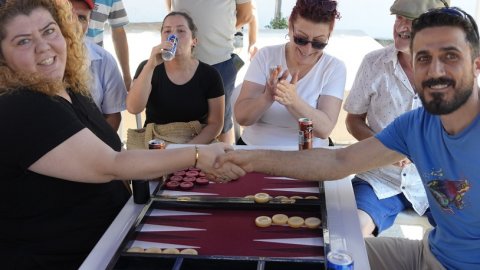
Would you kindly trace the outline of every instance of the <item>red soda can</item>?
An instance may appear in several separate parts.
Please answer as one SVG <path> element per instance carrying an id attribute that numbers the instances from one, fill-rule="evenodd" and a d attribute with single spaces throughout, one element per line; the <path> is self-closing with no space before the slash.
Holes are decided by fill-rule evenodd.
<path id="1" fill-rule="evenodd" d="M 313 121 L 307 118 L 299 118 L 298 122 L 299 124 L 299 150 L 311 149 L 313 146 Z"/>
<path id="2" fill-rule="evenodd" d="M 154 140 L 150 140 L 148 144 L 149 145 L 149 149 L 164 149 L 166 148 L 166 144 L 165 141 L 158 139 L 152 139 Z"/>

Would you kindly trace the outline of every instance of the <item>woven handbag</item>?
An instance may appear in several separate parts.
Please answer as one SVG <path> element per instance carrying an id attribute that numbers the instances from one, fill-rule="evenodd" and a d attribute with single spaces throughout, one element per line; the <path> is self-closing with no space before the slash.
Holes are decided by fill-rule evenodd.
<path id="1" fill-rule="evenodd" d="M 145 128 L 137 129 L 127 129 L 127 150 L 140 149 L 148 149 L 148 142 L 153 139 L 159 139 L 163 140 L 168 144 L 172 143 L 175 144 L 180 144 L 187 143 L 201 132 L 203 125 L 198 121 L 192 121 L 188 122 L 175 122 L 167 124 L 159 124 L 149 123 Z"/>

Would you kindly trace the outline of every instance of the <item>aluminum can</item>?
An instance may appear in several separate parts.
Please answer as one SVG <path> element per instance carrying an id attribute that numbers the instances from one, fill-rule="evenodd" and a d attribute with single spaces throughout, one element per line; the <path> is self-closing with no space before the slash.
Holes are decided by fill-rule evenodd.
<path id="1" fill-rule="evenodd" d="M 167 50 L 166 49 L 162 50 L 162 59 L 165 61 L 171 61 L 175 56 L 176 51 L 178 42 L 178 39 L 176 35 L 174 34 L 170 34 L 167 39 L 167 41 L 171 42 L 172 46 L 171 49 Z"/>
<path id="2" fill-rule="evenodd" d="M 151 149 L 164 149 L 166 148 L 166 144 L 164 140 L 158 139 L 152 139 L 154 140 L 150 140 L 148 144 L 150 150 Z"/>
<path id="3" fill-rule="evenodd" d="M 334 251 L 330 251 L 327 255 L 327 270 L 353 270 L 354 268 L 354 262 L 352 256 L 347 252 L 343 250 L 336 250 Z"/>
<path id="4" fill-rule="evenodd" d="M 313 121 L 307 118 L 299 118 L 298 122 L 299 124 L 299 132 L 298 136 L 299 142 L 299 150 L 311 149 L 313 146 Z"/>
<path id="5" fill-rule="evenodd" d="M 153 139 L 148 142 L 149 149 L 157 150 L 155 149 L 165 149 L 166 147 L 166 142 L 164 140 L 158 139 Z M 157 179 L 165 181 L 166 177 L 164 176 L 162 176 Z"/>

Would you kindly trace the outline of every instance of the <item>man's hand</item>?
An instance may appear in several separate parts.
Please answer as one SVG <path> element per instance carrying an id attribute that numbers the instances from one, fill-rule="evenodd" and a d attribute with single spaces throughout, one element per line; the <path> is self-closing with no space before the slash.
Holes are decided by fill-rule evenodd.
<path id="1" fill-rule="evenodd" d="M 255 55 L 258 51 L 258 46 L 257 48 L 256 44 L 250 44 L 248 48 L 249 58 L 251 61 Z"/>
<path id="2" fill-rule="evenodd" d="M 224 166 L 213 167 L 218 157 L 224 154 L 229 152 L 233 152 L 233 147 L 230 145 L 222 143 L 217 143 L 213 144 L 199 147 L 199 156 L 197 165 L 201 170 L 205 172 L 209 179 L 215 181 L 220 182 L 224 182 L 239 178 L 244 175 L 245 175 L 245 171 L 240 167 L 234 164 L 224 164 Z"/>
<path id="3" fill-rule="evenodd" d="M 131 78 L 130 74 L 126 75 L 123 75 L 123 78 L 125 86 L 127 90 L 127 92 L 130 88 L 132 82 L 132 78 Z"/>
<path id="4" fill-rule="evenodd" d="M 214 168 L 219 169 L 230 166 L 230 164 L 235 165 L 240 168 L 245 172 L 252 172 L 254 168 L 253 165 L 254 160 L 252 155 L 253 151 L 245 150 L 236 150 L 234 151 L 230 151 L 223 155 L 218 156 L 215 163 Z"/>
<path id="5" fill-rule="evenodd" d="M 395 166 L 397 166 L 402 168 L 408 165 L 409 164 L 411 164 L 411 161 L 407 158 L 405 158 L 401 160 L 392 164 Z"/>

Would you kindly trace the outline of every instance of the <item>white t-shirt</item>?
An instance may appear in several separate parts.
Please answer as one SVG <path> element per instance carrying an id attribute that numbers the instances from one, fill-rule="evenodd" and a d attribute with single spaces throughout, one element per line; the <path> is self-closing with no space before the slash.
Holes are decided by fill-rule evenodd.
<path id="1" fill-rule="evenodd" d="M 198 29 L 197 37 L 198 43 L 194 51 L 196 57 L 201 61 L 211 65 L 223 62 L 231 58 L 231 54 L 234 50 L 233 39 L 236 32 L 236 5 L 250 2 L 250 0 L 172 0 L 172 10 L 186 12 L 191 16 Z"/>
<path id="2" fill-rule="evenodd" d="M 346 99 L 343 109 L 352 114 L 365 114 L 369 126 L 375 133 L 379 133 L 397 117 L 406 112 L 419 107 L 421 103 L 401 66 L 398 57 L 398 51 L 391 45 L 367 54 L 361 63 L 350 93 Z M 427 210 L 428 204 L 424 188 L 415 165 L 412 163 L 403 168 L 391 165 L 371 170 L 357 175 L 360 178 L 366 181 L 371 185 L 379 199 L 389 198 L 402 192 L 411 203 L 416 212 L 421 215 Z"/>
<path id="3" fill-rule="evenodd" d="M 290 114 L 286 108 L 278 102 L 274 102 L 265 112 L 257 122 L 253 125 L 244 127 L 244 131 L 241 137 L 244 142 L 248 145 L 263 145 L 298 146 L 298 119 Z M 322 56 L 319 60 L 305 76 L 297 82 L 297 95 L 312 107 L 316 109 L 319 97 L 322 95 L 327 95 L 335 97 L 341 100 L 343 99 L 346 77 L 346 68 L 344 63 L 340 60 L 324 52 Z M 287 65 L 285 55 L 285 44 L 261 48 L 250 64 L 245 76 L 244 80 L 263 85 L 265 85 L 268 79 L 271 66 L 281 65 L 283 70 L 287 70 Z M 328 139 L 314 138 L 313 147 L 328 146 Z M 291 75 L 286 79 L 291 81 Z"/>

